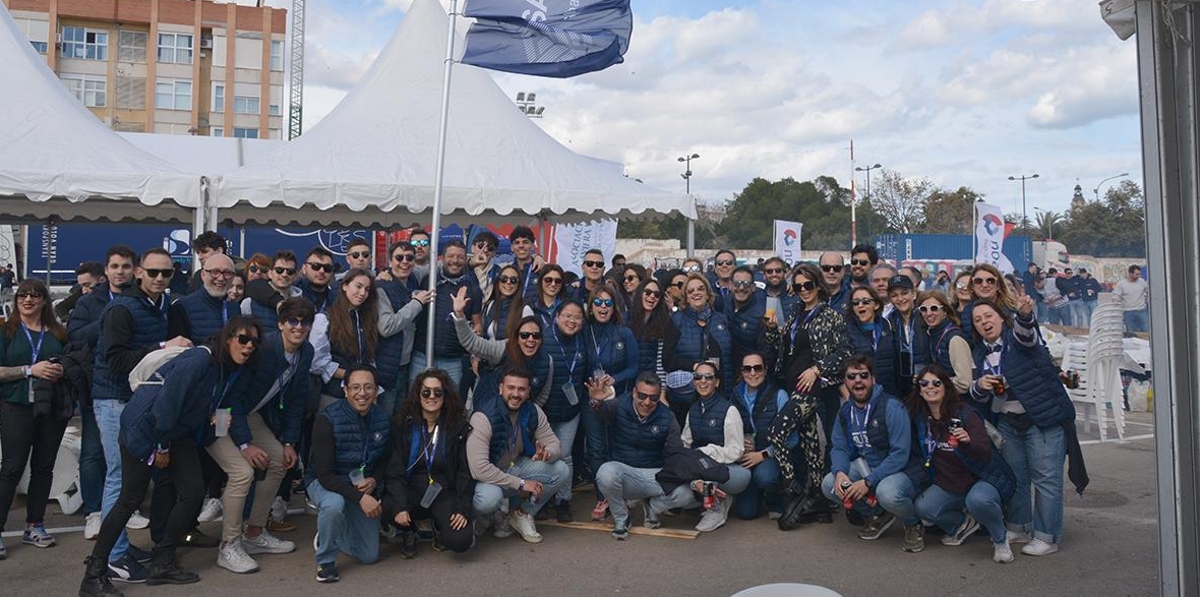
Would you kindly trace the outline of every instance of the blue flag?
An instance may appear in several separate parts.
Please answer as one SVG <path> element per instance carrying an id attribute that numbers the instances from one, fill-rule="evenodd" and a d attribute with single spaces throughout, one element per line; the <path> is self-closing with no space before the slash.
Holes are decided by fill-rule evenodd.
<path id="1" fill-rule="evenodd" d="M 603 69 L 622 62 L 632 30 L 632 16 L 629 0 L 468 0 L 464 15 L 478 19 L 467 33 L 463 63 L 506 72 L 563 78 Z"/>

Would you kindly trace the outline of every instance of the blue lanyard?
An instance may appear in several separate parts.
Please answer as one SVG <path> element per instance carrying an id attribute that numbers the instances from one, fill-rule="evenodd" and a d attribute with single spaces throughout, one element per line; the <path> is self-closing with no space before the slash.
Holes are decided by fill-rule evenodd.
<path id="1" fill-rule="evenodd" d="M 913 322 L 911 314 L 908 323 L 903 323 L 903 316 L 898 314 L 901 325 L 902 334 L 901 335 L 901 348 L 902 352 L 912 352 L 913 338 L 912 339 L 913 329 Z"/>
<path id="2" fill-rule="evenodd" d="M 809 311 L 801 322 L 799 317 L 793 319 L 790 331 L 791 350 L 795 350 L 795 339 L 800 327 L 802 326 L 806 326 L 808 323 L 817 312 L 817 307 L 815 307 Z"/>
<path id="3" fill-rule="evenodd" d="M 937 449 L 937 442 L 933 432 L 933 420 L 931 418 L 927 420 L 927 428 L 924 440 L 924 442 L 926 449 L 926 457 L 925 468 L 931 468 L 932 460 Z"/>
<path id="4" fill-rule="evenodd" d="M 521 295 L 523 299 L 528 292 L 528 287 L 533 278 L 533 273 L 532 268 L 533 262 L 532 261 L 524 267 L 524 278 Z"/>
<path id="5" fill-rule="evenodd" d="M 217 393 L 217 386 L 214 386 L 210 406 L 210 413 L 215 412 L 222 402 L 230 389 L 240 374 L 242 368 L 238 367 L 232 374 L 225 384 L 223 389 L 219 395 Z"/>
<path id="6" fill-rule="evenodd" d="M 440 426 L 435 425 L 431 440 L 427 443 L 423 453 L 427 468 L 427 472 L 432 480 L 432 474 L 434 459 L 435 458 Z M 423 436 L 426 432 L 423 428 L 422 434 Z"/>
<path id="7" fill-rule="evenodd" d="M 575 345 L 571 361 L 568 370 L 568 382 L 574 382 L 573 378 L 579 355 L 578 345 L 579 341 L 578 334 L 573 337 Z M 557 334 L 557 326 L 552 326 L 551 329 L 554 337 L 559 346 L 564 362 L 567 360 L 567 356 L 565 347 Z"/>
<path id="8" fill-rule="evenodd" d="M 757 400 L 762 398 L 756 390 L 754 402 L 750 400 L 749 390 L 748 386 L 743 386 L 746 388 L 742 393 L 742 400 L 747 412 L 747 418 L 751 428 L 751 432 L 756 432 L 756 425 L 754 419 L 754 407 Z"/>
<path id="9" fill-rule="evenodd" d="M 601 351 L 599 343 L 597 341 L 594 327 L 589 327 L 589 332 L 591 336 L 593 344 L 596 357 L 596 363 L 601 366 L 604 364 L 601 361 Z"/>
<path id="10" fill-rule="evenodd" d="M 229 308 L 230 304 L 228 302 L 222 301 L 220 307 L 222 318 L 222 327 L 228 324 L 229 312 Z"/>
<path id="11" fill-rule="evenodd" d="M 32 353 L 31 365 L 36 364 L 40 353 L 46 332 L 45 326 L 43 326 L 38 338 L 37 344 L 34 345 L 32 334 L 22 321 L 20 326 L 27 338 L 31 347 Z"/>

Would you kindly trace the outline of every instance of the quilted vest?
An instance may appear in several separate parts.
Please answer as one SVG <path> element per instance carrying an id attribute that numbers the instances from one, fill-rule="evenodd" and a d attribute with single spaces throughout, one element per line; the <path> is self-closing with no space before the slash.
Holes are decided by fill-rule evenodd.
<path id="1" fill-rule="evenodd" d="M 721 313 L 714 310 L 711 315 L 706 328 L 701 328 L 697 321 L 697 314 L 691 307 L 671 314 L 672 320 L 681 333 L 676 348 L 676 356 L 697 361 L 703 360 L 702 350 L 705 335 L 709 336 L 709 342 L 716 342 L 719 347 L 721 356 L 720 371 L 722 387 L 732 387 L 732 339 L 727 318 Z"/>
<path id="2" fill-rule="evenodd" d="M 570 338 L 557 333 L 557 327 L 551 327 L 549 333 L 544 333 L 541 352 L 546 353 L 552 363 L 553 379 L 547 402 L 543 408 L 550 423 L 559 423 L 569 421 L 578 415 L 588 396 L 582 382 L 592 373 L 587 368 L 587 357 L 582 331 Z M 577 400 L 575 405 L 570 404 L 562 385 L 569 381 L 574 386 Z"/>
<path id="3" fill-rule="evenodd" d="M 187 295 L 178 301 L 187 314 L 187 320 L 191 326 L 188 332 L 188 338 L 196 345 L 204 344 L 210 338 L 218 334 L 230 318 L 241 315 L 236 303 L 213 297 L 203 288 Z"/>
<path id="4" fill-rule="evenodd" d="M 151 304 L 146 296 L 139 290 L 131 291 L 136 294 L 123 294 L 116 297 L 108 303 L 101 317 L 102 319 L 114 308 L 126 308 L 134 317 L 133 349 L 149 348 L 156 349 L 158 344 L 167 340 L 169 299 L 166 295 L 160 296 L 161 307 Z M 102 331 L 95 350 L 94 373 L 92 387 L 92 400 L 115 399 L 124 402 L 132 396 L 127 374 L 119 374 L 111 370 L 105 357 L 108 342 Z"/>
<path id="5" fill-rule="evenodd" d="M 731 404 L 719 394 L 707 399 L 698 398 L 691 406 L 688 413 L 688 422 L 692 437 L 692 446 L 696 448 L 707 445 L 725 446 L 724 424 Z"/>
<path id="6" fill-rule="evenodd" d="M 365 417 L 356 412 L 347 400 L 338 400 L 324 409 L 320 415 L 325 417 L 331 422 L 335 438 L 335 469 L 338 474 L 348 476 L 351 470 L 364 466 L 366 476 L 371 476 L 376 465 L 389 447 L 390 420 L 382 408 L 373 405 Z"/>
<path id="7" fill-rule="evenodd" d="M 380 337 L 377 346 L 376 362 L 378 366 L 378 382 L 381 387 L 390 389 L 394 388 L 398 380 L 400 370 L 403 365 L 405 341 L 413 333 L 411 328 L 389 337 Z M 402 282 L 395 280 L 376 280 L 376 284 L 386 295 L 393 309 L 397 311 L 411 301 L 412 289 L 411 285 L 416 283 L 415 276 L 410 276 L 406 282 Z"/>
<path id="8" fill-rule="evenodd" d="M 662 468 L 664 460 L 664 449 L 674 416 L 669 408 L 659 404 L 645 421 L 641 421 L 634 409 L 632 394 L 620 396 L 615 423 L 610 429 L 611 447 L 613 460 L 636 468 Z"/>
<path id="9" fill-rule="evenodd" d="M 1015 397 L 1038 427 L 1052 427 L 1075 419 L 1075 408 L 1058 376 L 1059 369 L 1053 362 L 1047 348 L 1039 343 L 1029 349 L 1018 344 L 1011 329 L 1007 327 L 1003 333 L 1004 345 L 1001 355 L 1000 371 L 1006 378 L 1008 389 L 1007 397 Z M 975 347 L 974 356 L 977 377 L 987 372 L 985 368 L 986 346 L 981 343 Z"/>

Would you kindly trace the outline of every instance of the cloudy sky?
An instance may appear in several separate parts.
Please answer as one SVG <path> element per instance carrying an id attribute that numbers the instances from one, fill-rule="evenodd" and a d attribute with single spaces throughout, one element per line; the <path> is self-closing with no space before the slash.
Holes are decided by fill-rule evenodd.
<path id="1" fill-rule="evenodd" d="M 729 199 L 754 177 L 808 179 L 828 173 L 846 184 L 851 173 L 849 146 L 853 139 L 858 166 L 879 163 L 908 177 L 927 177 L 943 187 L 972 186 L 1008 212 L 1020 212 L 1020 182 L 1008 182 L 1008 175 L 1040 174 L 1026 185 L 1031 219 L 1034 206 L 1062 211 L 1078 182 L 1088 194 L 1104 178 L 1126 172 L 1141 185 L 1135 41 L 1120 42 L 1100 18 L 1096 0 L 706 0 L 633 0 L 635 26 L 625 62 L 602 72 L 561 80 L 492 73 L 495 80 L 514 97 L 517 91 L 535 91 L 546 116 L 537 123 L 558 140 L 579 153 L 623 163 L 627 174 L 663 189 L 684 191 L 679 156 L 694 153 L 692 191 L 710 204 Z M 305 127 L 312 126 L 344 97 L 396 30 L 413 0 L 321 0 L 307 3 Z M 272 0 L 272 4 L 290 8 L 290 0 Z"/>

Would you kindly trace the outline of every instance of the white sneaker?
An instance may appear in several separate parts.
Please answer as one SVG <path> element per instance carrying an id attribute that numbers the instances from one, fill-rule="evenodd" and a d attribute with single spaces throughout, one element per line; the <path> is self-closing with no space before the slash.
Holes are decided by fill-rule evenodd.
<path id="1" fill-rule="evenodd" d="M 306 493 L 305 500 L 305 513 L 314 516 L 318 514 L 318 509 L 316 503 Z"/>
<path id="2" fill-rule="evenodd" d="M 1029 543 L 1033 538 L 1028 532 L 1014 531 L 1010 529 L 1007 532 L 1007 537 L 1010 545 L 1023 544 Z"/>
<path id="3" fill-rule="evenodd" d="M 288 510 L 288 504 L 280 497 L 276 495 L 270 509 L 270 518 L 278 522 L 283 522 L 286 518 Z"/>
<path id="4" fill-rule="evenodd" d="M 1020 550 L 1024 555 L 1039 556 L 1049 555 L 1058 551 L 1058 547 L 1057 543 L 1049 543 L 1038 538 L 1034 538 Z"/>
<path id="5" fill-rule="evenodd" d="M 519 509 L 511 511 L 508 517 L 508 522 L 512 529 L 521 535 L 522 539 L 530 543 L 538 543 L 542 542 L 543 538 L 537 530 L 533 516 Z"/>
<path id="6" fill-rule="evenodd" d="M 101 513 L 98 511 L 87 515 L 85 524 L 84 537 L 87 540 L 95 540 L 99 533 L 102 523 L 102 518 Z"/>
<path id="7" fill-rule="evenodd" d="M 126 525 L 126 528 L 136 530 L 148 528 L 150 522 L 147 518 L 141 515 L 140 511 L 136 511 L 130 518 Z"/>
<path id="8" fill-rule="evenodd" d="M 219 520 L 223 518 L 223 505 L 220 499 L 210 497 L 205 499 L 204 505 L 198 517 L 198 522 L 211 522 Z"/>
<path id="9" fill-rule="evenodd" d="M 702 513 L 701 519 L 694 529 L 700 532 L 711 532 L 723 526 L 727 520 L 730 496 L 723 498 L 717 499 L 713 508 Z"/>
<path id="10" fill-rule="evenodd" d="M 1010 563 L 1015 559 L 1008 539 L 1006 538 L 1003 542 L 994 544 L 994 551 L 993 560 L 998 563 Z"/>
<path id="11" fill-rule="evenodd" d="M 244 574 L 257 571 L 259 568 L 256 562 L 251 556 L 246 553 L 241 541 L 235 541 L 224 544 L 220 547 L 217 560 L 217 566 L 239 574 Z"/>
<path id="12" fill-rule="evenodd" d="M 508 515 L 499 510 L 492 515 L 493 537 L 501 539 L 507 538 L 513 535 L 515 531 L 509 521 Z"/>
<path id="13" fill-rule="evenodd" d="M 295 550 L 295 546 L 293 542 L 276 538 L 264 529 L 257 537 L 251 538 L 243 534 L 241 539 L 241 543 L 247 554 L 280 554 L 289 553 Z"/>

